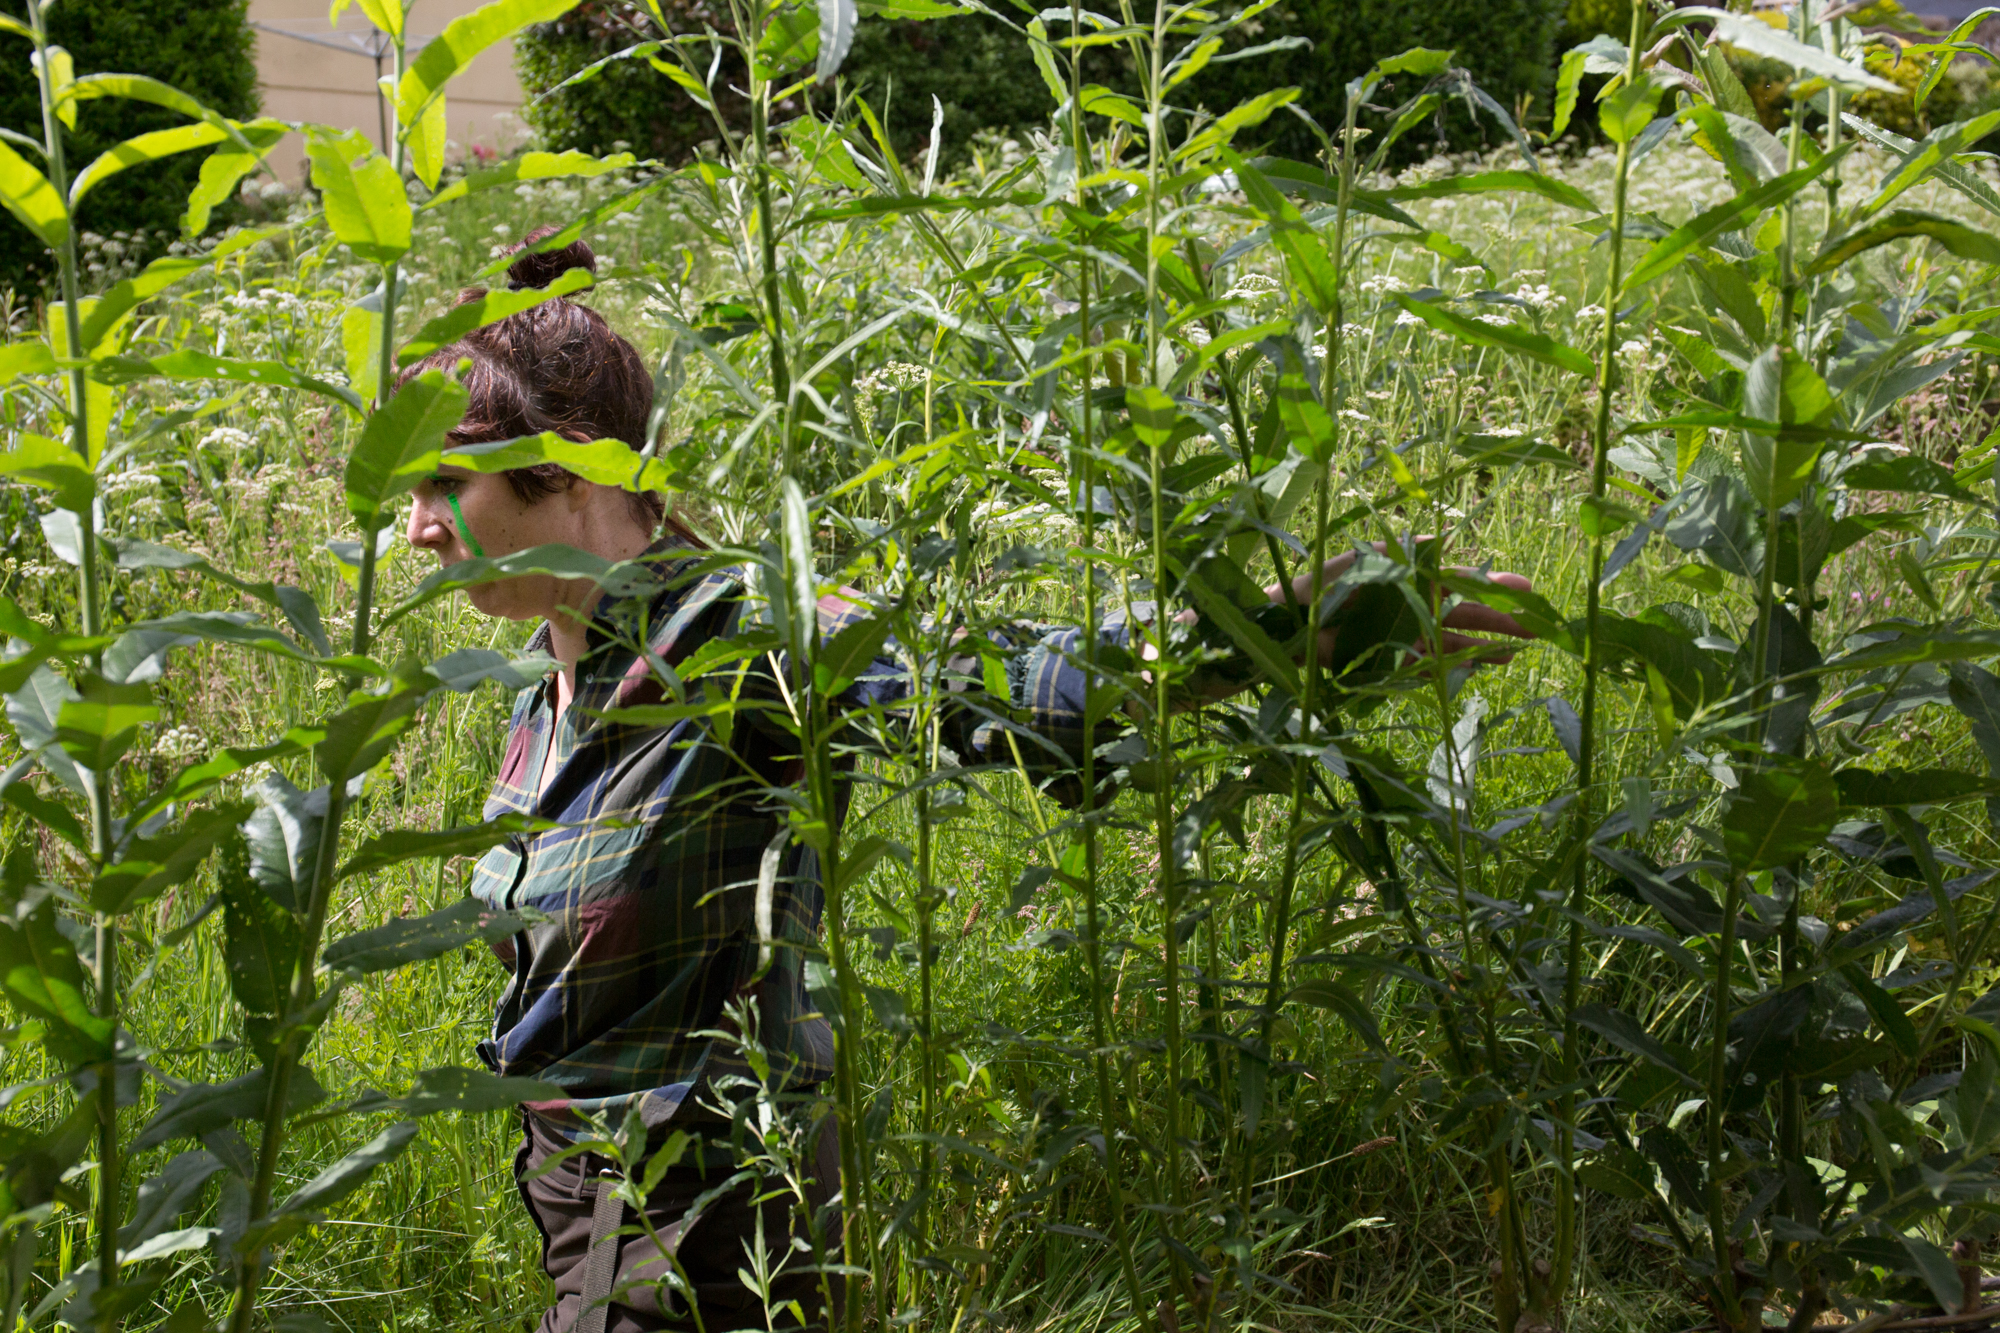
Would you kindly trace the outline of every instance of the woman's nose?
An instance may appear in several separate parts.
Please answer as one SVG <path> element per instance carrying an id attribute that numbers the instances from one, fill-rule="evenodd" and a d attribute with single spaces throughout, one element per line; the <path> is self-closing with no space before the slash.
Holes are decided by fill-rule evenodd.
<path id="1" fill-rule="evenodd" d="M 412 547 L 427 550 L 442 549 L 450 541 L 450 531 L 432 505 L 420 497 L 413 506 L 406 536 Z"/>

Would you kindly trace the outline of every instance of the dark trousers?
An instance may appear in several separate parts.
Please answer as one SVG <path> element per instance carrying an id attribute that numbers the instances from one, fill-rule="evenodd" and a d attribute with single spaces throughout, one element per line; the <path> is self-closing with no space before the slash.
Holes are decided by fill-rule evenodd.
<path id="1" fill-rule="evenodd" d="M 753 1206 L 759 1187 L 747 1181 L 710 1205 L 690 1228 L 685 1219 L 692 1204 L 731 1175 L 725 1153 L 711 1152 L 704 1170 L 700 1148 L 693 1148 L 667 1172 L 647 1200 L 648 1220 L 695 1289 L 706 1333 L 766 1326 L 765 1305 L 737 1276 L 753 1267 L 745 1246 L 755 1250 L 760 1211 L 767 1262 L 774 1269 L 782 1260 L 791 1271 L 773 1284 L 772 1311 L 778 1327 L 798 1327 L 792 1315 L 778 1307 L 796 1300 L 808 1327 L 831 1328 L 820 1292 L 820 1275 L 795 1272 L 812 1261 L 810 1253 L 791 1246 L 790 1238 L 807 1239 L 790 1191 Z M 523 1112 L 524 1136 L 514 1164 L 518 1190 L 543 1239 L 543 1268 L 553 1280 L 557 1300 L 541 1319 L 537 1333 L 570 1333 L 582 1313 L 585 1278 L 597 1192 L 611 1161 L 595 1154 L 574 1155 L 537 1179 L 525 1178 L 568 1144 L 530 1113 Z M 635 1234 L 604 1242 L 618 1247 L 612 1289 L 620 1292 L 607 1311 L 603 1333 L 646 1333 L 697 1328 L 682 1293 L 655 1285 L 624 1291 L 628 1284 L 663 1280 L 671 1268 L 649 1235 Z M 839 1151 L 834 1119 L 829 1115 L 817 1140 L 807 1194 L 816 1214 L 839 1189 Z M 835 1209 L 821 1226 L 829 1262 L 839 1262 L 839 1212 Z M 834 1274 L 826 1278 L 838 1301 L 842 1279 Z M 638 1224 L 629 1206 L 621 1215 L 625 1226 Z"/>

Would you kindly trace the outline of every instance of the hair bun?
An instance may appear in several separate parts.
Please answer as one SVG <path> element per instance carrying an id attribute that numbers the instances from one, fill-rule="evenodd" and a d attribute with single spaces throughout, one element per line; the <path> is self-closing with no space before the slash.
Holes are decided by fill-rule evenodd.
<path id="1" fill-rule="evenodd" d="M 530 232 L 512 251 L 520 255 L 508 268 L 508 287 L 514 290 L 546 287 L 567 271 L 580 268 L 594 275 L 597 262 L 589 244 L 580 239 L 558 249 L 540 253 L 520 254 L 528 247 L 557 234 L 562 229 L 553 225 L 545 225 Z"/>

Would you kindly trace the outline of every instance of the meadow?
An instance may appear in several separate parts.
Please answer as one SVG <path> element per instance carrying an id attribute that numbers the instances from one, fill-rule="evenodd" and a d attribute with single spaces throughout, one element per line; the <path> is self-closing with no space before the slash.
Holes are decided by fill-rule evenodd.
<path id="1" fill-rule="evenodd" d="M 603 483 L 659 490 L 762 600 L 806 777 L 769 795 L 827 868 L 824 938 L 806 973 L 837 1034 L 837 1076 L 822 1089 L 731 1082 L 739 1169 L 791 1198 L 810 1125 L 838 1116 L 845 1225 L 811 1252 L 746 1256 L 746 1283 L 807 1263 L 847 1289 L 846 1326 L 937 1330 L 1975 1328 L 2000 1197 L 2000 902 L 1992 878 L 2000 778 L 1995 482 L 2000 171 L 1973 151 L 2000 114 L 1907 141 L 1846 114 L 1867 34 L 1801 5 L 1784 29 L 1716 10 L 1661 11 L 1565 57 L 1553 120 L 1520 127 L 1437 52 L 1404 52 L 1357 79 L 1316 163 L 1258 157 L 1259 125 L 1290 112 L 1285 88 L 1235 110 L 1176 106 L 1174 88 L 1256 10 L 1051 10 L 1022 25 L 1050 89 L 1046 129 L 978 143 L 967 165 L 896 159 L 875 109 L 852 100 L 778 126 L 764 116 L 800 80 L 834 81 L 851 24 L 948 12 L 929 0 L 732 5 L 733 29 L 642 51 L 717 137 L 688 167 L 550 153 L 447 166 L 438 99 L 477 46 L 566 4 L 500 0 L 397 67 L 396 149 L 314 131 L 311 192 L 262 191 L 263 220 L 217 233 L 205 225 L 285 127 L 224 121 L 166 88 L 41 57 L 48 116 L 0 145 L 0 200 L 62 260 L 57 292 L 15 296 L 0 364 L 6 422 L 0 971 L 12 1014 L 0 1055 L 0 1233 L 9 1328 L 531 1328 L 548 1296 L 511 1170 L 525 1085 L 468 1068 L 506 974 L 485 946 L 521 924 L 466 909 L 471 857 L 528 827 L 483 819 L 530 626 L 481 619 L 451 589 L 540 569 L 641 587 L 649 574 L 543 548 L 438 571 L 401 540 L 408 490 L 441 461 L 487 471 L 552 460 Z M 455 384 L 434 375 L 393 392 L 399 349 L 438 345 L 556 289 L 457 301 L 544 223 L 599 254 L 589 301 L 658 368 L 651 438 L 594 448 L 548 436 L 454 450 Z M 188 127 L 129 156 L 216 148 L 184 240 L 151 265 L 67 222 L 93 171 L 54 152 L 67 98 L 128 95 L 183 109 Z M 1057 629 L 1098 682 L 1067 740 L 1021 728 L 999 703 L 1023 644 Z M 1458 598 L 1507 609 L 1537 636 L 1503 667 L 1444 652 L 1440 619 Z M 674 723 L 740 725 L 725 653 L 668 678 Z M 1799 70 L 1791 124 L 1766 132 L 1717 41 Z M 893 714 L 835 707 L 857 661 L 891 652 L 924 688 Z M 1391 169 L 1443 112 L 1482 117 L 1499 148 Z M 1141 73 L 1138 97 L 1084 83 L 1079 53 L 1116 43 Z M 860 634 L 819 637 L 810 602 L 838 586 L 870 607 Z M 940 736 L 974 710 L 989 762 L 949 763 Z M 601 1146 L 643 1179 L 640 1139 L 606 1123 Z M 43 50 L 38 0 L 4 40 Z M 759 1067 L 754 1016 L 736 1015 L 746 1068 Z M 1321 625 L 1337 630 L 1329 663 L 1301 659 Z M 359 6 L 400 40 L 395 0 Z"/>

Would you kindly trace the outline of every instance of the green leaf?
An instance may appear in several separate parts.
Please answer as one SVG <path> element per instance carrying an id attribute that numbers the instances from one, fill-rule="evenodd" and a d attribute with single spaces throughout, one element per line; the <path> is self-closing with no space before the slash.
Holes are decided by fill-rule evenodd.
<path id="1" fill-rule="evenodd" d="M 1896 768 L 1878 771 L 1849 767 L 1834 773 L 1841 805 L 1853 807 L 1902 808 L 1916 805 L 1931 805 L 1993 794 L 1996 789 L 1996 779 L 1974 774 L 1942 769 L 1911 770 Z"/>
<path id="2" fill-rule="evenodd" d="M 2000 630 L 1940 630 L 1903 633 L 1893 639 L 1870 644 L 1827 661 L 1822 669 L 1826 671 L 1851 671 L 1934 662 L 1960 662 L 1988 658 L 2000 653 Z"/>
<path id="3" fill-rule="evenodd" d="M 2000 237 L 1941 215 L 1915 210 L 1896 210 L 1859 231 L 1827 239 L 1818 253 L 1802 271 L 1807 278 L 1836 270 L 1860 253 L 1898 239 L 1921 237 L 1935 241 L 1951 255 L 1983 264 L 2000 263 Z"/>
<path id="4" fill-rule="evenodd" d="M 818 48 L 815 75 L 817 81 L 824 82 L 838 72 L 852 45 L 859 16 L 856 0 L 817 0 L 818 28 Z"/>
<path id="5" fill-rule="evenodd" d="M 1334 310 L 1338 302 L 1338 279 L 1324 242 L 1305 221 L 1295 206 L 1274 187 L 1267 177 L 1229 148 L 1219 150 L 1225 163 L 1235 172 L 1239 185 L 1251 206 L 1267 221 L 1272 240 L 1285 259 L 1287 270 L 1309 304 L 1322 314 Z"/>
<path id="6" fill-rule="evenodd" d="M 93 364 L 92 376 L 109 385 L 127 384 L 155 376 L 176 380 L 220 379 L 260 385 L 301 390 L 332 398 L 359 415 L 364 410 L 360 398 L 348 388 L 305 375 L 279 362 L 235 360 L 185 348 L 152 358 L 108 357 Z"/>
<path id="7" fill-rule="evenodd" d="M 1604 1149 L 1577 1167 L 1577 1180 L 1585 1187 L 1613 1197 L 1637 1201 L 1653 1198 L 1652 1169 L 1636 1150 L 1613 1145 Z"/>
<path id="8" fill-rule="evenodd" d="M 48 344 L 37 339 L 11 343 L 0 348 L 0 386 L 5 386 L 21 375 L 51 374 L 57 369 L 53 353 Z"/>
<path id="9" fill-rule="evenodd" d="M 61 249 L 69 233 L 69 215 L 60 196 L 45 176 L 4 142 L 0 142 L 0 203 L 52 250 Z"/>
<path id="10" fill-rule="evenodd" d="M 1692 21 L 1707 21 L 1713 24 L 1711 39 L 1785 64 L 1806 74 L 1821 77 L 1845 88 L 1867 88 L 1898 96 L 1904 95 L 1900 87 L 1816 45 L 1804 43 L 1753 16 L 1741 15 L 1716 7 L 1692 6 L 1677 8 L 1671 17 L 1676 26 Z"/>
<path id="11" fill-rule="evenodd" d="M 533 834 L 564 827 L 561 823 L 519 813 L 508 813 L 486 822 L 440 830 L 400 830 L 371 837 L 337 873 L 337 878 L 368 874 L 387 866 L 415 859 L 479 854 L 520 834 Z"/>
<path id="12" fill-rule="evenodd" d="M 195 188 L 190 192 L 181 225 L 185 236 L 197 236 L 207 229 L 213 210 L 236 197 L 240 182 L 265 162 L 264 155 L 290 131 L 289 125 L 267 118 L 261 118 L 241 126 L 242 143 L 230 142 L 220 146 L 203 161 Z"/>
<path id="13" fill-rule="evenodd" d="M 1839 791 L 1831 773 L 1818 763 L 1803 763 L 1793 767 L 1773 767 L 1744 774 L 1722 818 L 1723 844 L 1732 867 L 1747 874 L 1792 864 L 1821 845 L 1837 820 Z"/>
<path id="14" fill-rule="evenodd" d="M 1030 20 L 1028 27 L 1031 55 L 1046 87 L 1052 98 L 1059 107 L 1069 102 L 1070 88 L 1057 69 L 1050 46 L 1046 26 L 1040 16 Z"/>
<path id="15" fill-rule="evenodd" d="M 139 725 L 159 720 L 161 709 L 153 700 L 150 686 L 143 683 L 117 684 L 93 673 L 85 675 L 79 684 L 80 697 L 63 703 L 57 714 L 56 743 L 83 768 L 106 773 L 137 739 Z"/>
<path id="16" fill-rule="evenodd" d="M 40 435 L 24 431 L 15 436 L 13 447 L 0 453 L 0 476 L 9 476 L 53 490 L 59 508 L 79 513 L 88 511 L 96 492 L 95 476 L 82 457 L 67 445 Z"/>
<path id="17" fill-rule="evenodd" d="M 1683 1068 L 1673 1053 L 1635 1018 L 1621 1010 L 1602 1004 L 1586 1004 L 1577 1009 L 1576 1020 L 1579 1025 L 1599 1035 L 1619 1048 L 1648 1061 L 1667 1071 L 1683 1084 L 1698 1089 L 1704 1085 Z"/>
<path id="18" fill-rule="evenodd" d="M 1275 641 L 1230 598 L 1215 588 L 1203 570 L 1198 568 L 1187 573 L 1185 584 L 1200 613 L 1220 626 L 1230 639 L 1256 666 L 1261 674 L 1292 698 L 1300 697 L 1301 683 L 1296 666 L 1283 647 Z"/>
<path id="19" fill-rule="evenodd" d="M 1580 375 L 1588 376 L 1594 373 L 1594 364 L 1584 353 L 1545 336 L 1509 325 L 1494 325 L 1463 316 L 1439 306 L 1397 293 L 1393 299 L 1433 327 L 1474 345 L 1490 346 L 1513 352 Z"/>
<path id="20" fill-rule="evenodd" d="M 223 1084 L 193 1084 L 177 1092 L 166 1101 L 131 1143 L 136 1152 L 183 1137 L 197 1139 L 238 1119 L 261 1118 L 265 1110 L 269 1086 L 269 1070 L 262 1069 Z M 295 1069 L 287 1094 L 286 1113 L 293 1113 L 324 1099 L 325 1093 L 308 1069 L 300 1067 Z"/>
<path id="21" fill-rule="evenodd" d="M 1869 1011 L 1888 1038 L 1905 1058 L 1915 1060 L 1921 1053 L 1921 1042 L 1916 1028 L 1891 995 L 1869 978 L 1859 965 L 1850 963 L 1839 969 L 1841 976 Z"/>
<path id="22" fill-rule="evenodd" d="M 1578 98 L 1580 83 L 1590 52 L 1579 46 L 1565 53 L 1560 63 L 1555 89 L 1555 99 L 1549 136 L 1551 140 L 1557 139 L 1565 132 L 1574 113 Z"/>
<path id="23" fill-rule="evenodd" d="M 212 1176 L 226 1168 L 216 1156 L 203 1149 L 177 1154 L 157 1174 L 140 1184 L 132 1220 L 118 1232 L 121 1250 L 129 1250 L 157 1235 L 168 1232 L 183 1213 L 201 1202 L 201 1189 Z"/>
<path id="24" fill-rule="evenodd" d="M 1125 404 L 1135 433 L 1141 443 L 1150 449 L 1163 448 L 1168 444 L 1180 422 L 1180 413 L 1173 399 L 1155 386 L 1141 385 L 1128 388 L 1125 394 Z"/>
<path id="25" fill-rule="evenodd" d="M 412 1119 L 447 1111 L 474 1114 L 510 1109 L 522 1103 L 560 1099 L 565 1095 L 559 1087 L 536 1079 L 498 1076 L 482 1069 L 448 1066 L 420 1072 L 408 1094 L 394 1098 L 378 1092 L 366 1093 L 348 1108 L 351 1113 L 365 1114 L 388 1109 Z"/>
<path id="26" fill-rule="evenodd" d="M 572 177 L 594 177 L 629 169 L 636 165 L 635 157 L 628 152 L 597 156 L 574 150 L 561 152 L 529 151 L 496 166 L 469 172 L 440 191 L 417 211 L 425 212 L 468 195 L 520 182 Z"/>
<path id="27" fill-rule="evenodd" d="M 398 260 L 411 246 L 412 212 L 401 176 L 390 161 L 379 153 L 357 132 L 331 133 L 319 127 L 308 131 L 306 142 L 313 186 L 320 191 L 326 221 L 336 237 L 361 259 L 387 264 Z M 439 47 L 441 39 L 425 48 L 425 56 Z"/>
<path id="28" fill-rule="evenodd" d="M 821 694 L 831 696 L 841 694 L 879 655 L 890 631 L 887 619 L 872 617 L 845 626 L 832 636 L 822 641 L 813 666 L 814 686 Z"/>
<path id="29" fill-rule="evenodd" d="M 1747 429 L 1742 437 L 1744 476 L 1754 500 L 1768 508 L 1778 508 L 1795 498 L 1814 474 L 1826 440 L 1812 432 L 1788 431 L 1786 427 L 1819 425 L 1834 409 L 1834 396 L 1809 362 L 1788 348 L 1772 347 L 1752 361 L 1745 379 L 1744 404 L 1747 412 L 1761 421 L 1776 422 L 1781 428 L 1775 435 Z"/>
<path id="30" fill-rule="evenodd" d="M 462 420 L 469 403 L 469 392 L 455 381 L 447 380 L 441 370 L 432 369 L 404 384 L 387 403 L 368 417 L 359 440 L 347 463 L 344 481 L 347 507 L 364 534 L 372 534 L 390 518 L 391 503 L 437 470 L 447 434 Z"/>
<path id="31" fill-rule="evenodd" d="M 316 1212 L 330 1206 L 359 1188 L 377 1168 L 401 1155 L 416 1135 L 418 1127 L 413 1121 L 403 1120 L 390 1125 L 367 1144 L 325 1169 L 287 1198 L 276 1208 L 279 1214 Z"/>
<path id="32" fill-rule="evenodd" d="M 1728 232 L 1743 230 L 1759 220 L 1767 211 L 1800 191 L 1838 164 L 1850 146 L 1845 144 L 1840 149 L 1822 156 L 1819 160 L 1744 192 L 1721 204 L 1705 210 L 1658 242 L 1626 279 L 1622 292 L 1628 292 L 1667 273 L 1697 248 L 1708 246 Z"/>
<path id="33" fill-rule="evenodd" d="M 198 122 L 142 134 L 118 143 L 95 158 L 78 173 L 71 185 L 69 196 L 69 209 L 74 211 L 89 191 L 106 179 L 130 167 L 230 140 L 229 130 L 216 125 Z"/>
<path id="34" fill-rule="evenodd" d="M 553 432 L 477 444 L 454 444 L 441 455 L 440 462 L 478 473 L 501 472 L 553 462 L 585 481 L 637 491 L 666 489 L 669 468 L 663 461 L 643 459 L 632 444 L 609 438 L 581 442 L 569 440 Z"/>
<path id="35" fill-rule="evenodd" d="M 68 1069 L 100 1062 L 112 1055 L 113 1020 L 96 1015 L 86 997 L 83 967 L 72 946 L 57 927 L 53 902 L 45 901 L 30 912 L 12 919 L 0 917 L 0 985 L 14 1004 L 44 1025 L 42 1040 L 56 1060 Z"/>
<path id="36" fill-rule="evenodd" d="M 1504 170 L 1449 177 L 1416 185 L 1399 186 L 1383 192 L 1383 197 L 1393 200 L 1450 197 L 1461 195 L 1495 192 L 1523 192 L 1537 194 L 1559 204 L 1591 213 L 1602 211 L 1593 199 L 1576 187 L 1542 173 L 1513 170 Z"/>
<path id="37" fill-rule="evenodd" d="M 1386 1057 L 1389 1052 L 1373 1014 L 1352 989 L 1337 979 L 1313 978 L 1302 982 L 1287 995 L 1287 1002 L 1306 1004 L 1336 1013 L 1369 1048 Z"/>
<path id="38" fill-rule="evenodd" d="M 206 268 L 208 262 L 201 258 L 168 256 L 155 260 L 138 274 L 116 283 L 91 306 L 81 328 L 81 346 L 86 355 L 94 353 L 107 337 L 131 310 L 176 283 Z"/>
<path id="39" fill-rule="evenodd" d="M 225 845 L 219 860 L 218 882 L 224 917 L 224 961 L 227 966 L 232 994 L 248 1015 L 270 1017 L 283 1013 L 288 1001 L 301 949 L 301 933 L 293 913 L 266 893 L 252 872 L 245 844 Z"/>
<path id="40" fill-rule="evenodd" d="M 594 279 L 588 269 L 576 268 L 564 272 L 545 288 L 489 291 L 469 301 L 462 301 L 444 314 L 427 322 L 412 340 L 398 352 L 398 363 L 406 366 L 458 341 L 470 332 L 532 308 L 546 301 L 589 287 Z"/>
<path id="41" fill-rule="evenodd" d="M 565 579 L 590 579 L 610 595 L 624 598 L 657 589 L 657 579 L 639 562 L 613 562 L 573 547 L 551 544 L 531 548 L 502 557 L 483 557 L 452 564 L 426 577 L 411 596 L 391 609 L 383 618 L 382 629 L 441 596 L 463 589 L 528 574 L 546 574 Z"/>
<path id="42" fill-rule="evenodd" d="M 1964 1292 L 1955 1263 L 1945 1251 L 1922 1236 L 1905 1234 L 1899 1237 L 1901 1244 L 1936 1299 L 1947 1315 L 1958 1314 L 1962 1307 Z"/>
<path id="43" fill-rule="evenodd" d="M 1860 490 L 1937 495 L 1968 502 L 1976 502 L 1978 498 L 1961 486 L 1952 470 L 1921 455 L 1911 454 L 1886 456 L 1870 453 L 1841 472 L 1838 480 L 1851 490 Z"/>
<path id="44" fill-rule="evenodd" d="M 247 804 L 231 803 L 191 812 L 176 825 L 151 836 L 136 839 L 119 850 L 118 858 L 97 876 L 90 889 L 90 904 L 95 910 L 119 916 L 153 900 L 196 873 L 217 843 L 230 836 L 239 822 L 251 812 Z"/>
<path id="45" fill-rule="evenodd" d="M 1856 209 L 1856 220 L 1863 220 L 1876 214 L 1890 202 L 1948 164 L 1960 153 L 1984 138 L 2000 125 L 2000 111 L 1991 111 L 1968 120 L 1941 125 L 1912 146 L 1896 169 L 1885 177 L 1875 193 Z"/>
<path id="46" fill-rule="evenodd" d="M 438 957 L 476 943 L 493 943 L 519 933 L 529 922 L 522 916 L 494 911 L 477 900 L 469 897 L 424 917 L 393 920 L 380 927 L 350 935 L 328 945 L 321 960 L 329 969 L 367 975 Z"/>
<path id="47" fill-rule="evenodd" d="M 1600 125 L 1609 139 L 1616 144 L 1623 145 L 1635 140 L 1652 120 L 1659 98 L 1666 89 L 1664 84 L 1654 81 L 1643 72 L 1637 81 L 1624 80 L 1599 105 Z"/>
<path id="48" fill-rule="evenodd" d="M 394 92 L 398 119 L 403 125 L 414 125 L 432 100 L 441 96 L 448 81 L 463 71 L 482 51 L 508 38 L 527 25 L 551 21 L 573 8 L 577 0 L 496 0 L 450 21 L 439 36 L 431 40 L 408 66 Z"/>
<path id="49" fill-rule="evenodd" d="M 398 678 L 386 692 L 364 696 L 325 722 L 326 738 L 314 749 L 318 767 L 330 783 L 343 783 L 373 767 L 392 750 L 416 719 L 416 712 L 435 680 L 425 675 Z"/>

